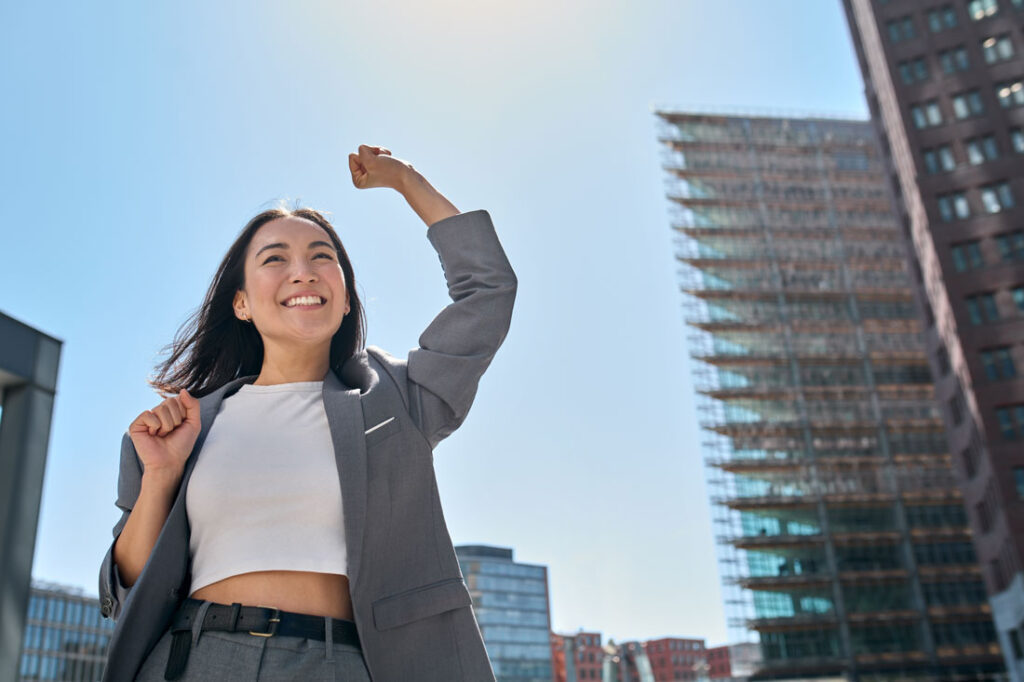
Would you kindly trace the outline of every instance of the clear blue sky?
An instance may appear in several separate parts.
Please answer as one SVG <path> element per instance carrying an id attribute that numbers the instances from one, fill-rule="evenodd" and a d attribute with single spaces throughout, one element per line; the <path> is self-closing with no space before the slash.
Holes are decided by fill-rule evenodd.
<path id="1" fill-rule="evenodd" d="M 866 117 L 861 82 L 838 0 L 494 1 L 219 3 L 185 1 L 169 5 L 122 2 L 75 4 L 4 3 L 0 8 L 0 80 L 7 105 L 0 109 L 0 184 L 8 202 L 1 224 L 0 310 L 64 341 L 33 576 L 96 590 L 97 569 L 119 515 L 114 506 L 120 437 L 134 417 L 160 400 L 144 383 L 165 344 L 200 301 L 227 246 L 248 218 L 281 197 L 330 211 L 351 255 L 368 313 L 370 342 L 403 355 L 447 299 L 441 270 L 422 223 L 399 195 L 387 189 L 357 190 L 350 183 L 346 155 L 362 143 L 382 145 L 413 164 L 462 211 L 485 208 L 491 215 L 521 284 L 510 334 L 486 375 L 466 424 L 435 451 L 438 480 L 453 541 L 514 547 L 517 560 L 548 565 L 554 630 L 595 629 L 618 640 L 691 635 L 717 645 L 727 640 L 686 352 L 653 107 L 699 105 L 755 114 L 767 109 Z"/>

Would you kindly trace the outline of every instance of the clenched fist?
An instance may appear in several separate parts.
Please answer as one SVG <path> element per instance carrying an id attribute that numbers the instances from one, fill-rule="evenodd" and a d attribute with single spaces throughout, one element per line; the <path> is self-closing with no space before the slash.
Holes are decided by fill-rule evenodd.
<path id="1" fill-rule="evenodd" d="M 409 172 L 414 170 L 411 163 L 391 156 L 391 151 L 383 147 L 360 145 L 357 153 L 352 153 L 348 156 L 353 185 L 360 190 L 375 187 L 387 187 L 398 190 Z"/>
<path id="2" fill-rule="evenodd" d="M 181 475 L 200 431 L 200 412 L 199 401 L 188 393 L 186 389 L 182 389 L 178 396 L 169 397 L 151 410 L 144 411 L 129 426 L 129 435 L 144 466 L 144 473 L 157 472 L 174 476 Z"/>

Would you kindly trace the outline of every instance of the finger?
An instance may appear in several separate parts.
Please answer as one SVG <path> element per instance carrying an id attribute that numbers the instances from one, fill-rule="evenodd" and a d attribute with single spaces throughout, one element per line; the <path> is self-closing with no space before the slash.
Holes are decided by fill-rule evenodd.
<path id="1" fill-rule="evenodd" d="M 148 410 L 139 415 L 132 426 L 141 425 L 143 429 L 147 431 L 150 436 L 153 436 L 160 427 L 160 419 L 150 411 Z"/>
<path id="2" fill-rule="evenodd" d="M 175 396 L 165 401 L 170 413 L 174 426 L 180 425 L 184 418 L 184 410 Z"/>
<path id="3" fill-rule="evenodd" d="M 171 432 L 174 428 L 173 420 L 171 419 L 168 407 L 162 403 L 153 410 L 154 414 L 158 417 L 161 423 L 161 428 L 157 435 L 166 435 Z"/>
<path id="4" fill-rule="evenodd" d="M 196 425 L 200 424 L 200 405 L 198 399 L 194 398 L 186 389 L 182 389 L 179 395 L 182 404 L 185 410 L 185 421 L 189 422 Z"/>

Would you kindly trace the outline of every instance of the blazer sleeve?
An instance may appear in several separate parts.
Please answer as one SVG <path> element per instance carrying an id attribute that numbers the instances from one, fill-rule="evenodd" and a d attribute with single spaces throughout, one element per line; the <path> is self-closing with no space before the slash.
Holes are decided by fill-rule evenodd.
<path id="1" fill-rule="evenodd" d="M 489 213 L 482 209 L 462 213 L 442 219 L 428 226 L 427 236 L 439 257 L 452 301 L 438 314 L 421 334 L 418 347 L 409 352 L 406 372 L 410 414 L 432 448 L 458 428 L 465 419 L 476 394 L 479 381 L 506 337 L 510 324 L 517 287 L 517 280 L 497 236 Z"/>
<path id="2" fill-rule="evenodd" d="M 105 618 L 112 618 L 116 621 L 120 615 L 122 607 L 131 589 L 124 586 L 117 567 L 113 559 L 113 548 L 116 541 L 124 527 L 141 490 L 142 468 L 130 437 L 126 431 L 122 439 L 120 458 L 120 467 L 115 505 L 123 513 L 113 529 L 113 539 L 102 562 L 99 574 L 99 589 L 101 614 Z"/>

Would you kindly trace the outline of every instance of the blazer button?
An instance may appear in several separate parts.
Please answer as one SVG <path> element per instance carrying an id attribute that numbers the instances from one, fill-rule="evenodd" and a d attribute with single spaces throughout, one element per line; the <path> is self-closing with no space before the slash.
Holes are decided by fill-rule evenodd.
<path id="1" fill-rule="evenodd" d="M 112 609 L 109 605 L 104 604 L 101 608 L 101 614 L 105 617 L 109 617 L 111 613 Z"/>
<path id="2" fill-rule="evenodd" d="M 113 601 L 111 597 L 108 596 L 103 599 L 102 603 L 103 607 L 108 609 L 112 607 L 113 605 Z"/>

